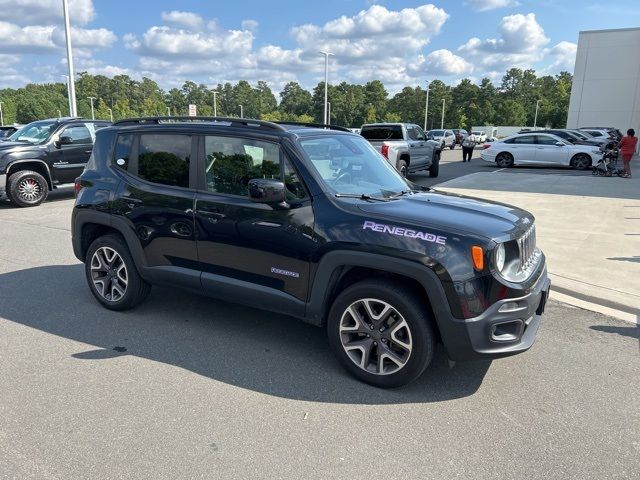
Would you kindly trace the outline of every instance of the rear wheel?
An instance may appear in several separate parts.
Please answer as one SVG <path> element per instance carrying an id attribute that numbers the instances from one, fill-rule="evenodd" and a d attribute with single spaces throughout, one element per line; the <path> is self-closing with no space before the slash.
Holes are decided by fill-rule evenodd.
<path id="1" fill-rule="evenodd" d="M 571 166 L 579 170 L 585 170 L 591 166 L 591 159 L 589 155 L 585 154 L 578 154 L 572 158 L 571 162 Z"/>
<path id="2" fill-rule="evenodd" d="M 397 163 L 397 169 L 400 174 L 404 177 L 406 178 L 408 174 L 408 166 L 406 160 L 402 159 L 399 159 Z"/>
<path id="3" fill-rule="evenodd" d="M 433 156 L 432 163 L 430 167 L 429 168 L 429 173 L 430 177 L 434 178 L 438 177 L 439 173 L 440 152 L 435 152 Z"/>
<path id="4" fill-rule="evenodd" d="M 140 304 L 149 294 L 151 287 L 139 274 L 128 249 L 122 238 L 117 235 L 106 235 L 95 240 L 88 249 L 85 260 L 85 272 L 92 294 L 102 305 L 109 309 L 119 311 L 131 309 Z"/>
<path id="5" fill-rule="evenodd" d="M 505 152 L 501 152 L 496 156 L 496 160 L 495 160 L 498 167 L 504 168 L 508 168 L 513 166 L 514 164 L 514 160 L 513 156 L 509 153 Z"/>
<path id="6" fill-rule="evenodd" d="M 48 197 L 48 184 L 44 177 L 40 174 L 33 171 L 23 170 L 15 173 L 10 176 L 8 180 L 7 191 L 7 196 L 12 203 L 19 207 L 27 207 L 36 206 L 42 203 Z"/>
<path id="7" fill-rule="evenodd" d="M 419 377 L 432 360 L 435 347 L 435 335 L 432 325 L 432 320 L 422 300 L 415 294 L 407 292 L 406 288 L 396 282 L 378 279 L 359 282 L 344 290 L 335 301 L 331 309 L 327 324 L 327 332 L 330 345 L 341 363 L 351 374 L 363 381 L 379 387 L 390 388 L 404 385 Z"/>

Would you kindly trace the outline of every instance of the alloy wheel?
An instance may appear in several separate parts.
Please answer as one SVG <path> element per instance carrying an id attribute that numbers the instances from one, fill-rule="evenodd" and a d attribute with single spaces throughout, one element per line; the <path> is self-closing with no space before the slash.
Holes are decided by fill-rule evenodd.
<path id="1" fill-rule="evenodd" d="M 499 167 L 504 168 L 509 167 L 511 164 L 511 158 L 506 154 L 499 154 L 497 158 L 496 157 L 496 162 Z"/>
<path id="2" fill-rule="evenodd" d="M 588 168 L 591 162 L 589 157 L 585 155 L 578 155 L 574 160 L 574 165 L 576 169 L 583 170 Z"/>
<path id="3" fill-rule="evenodd" d="M 126 293 L 128 282 L 128 274 L 126 266 L 121 256 L 112 248 L 104 246 L 97 249 L 93 255 L 91 261 L 91 275 L 94 287 L 99 294 L 106 300 L 112 302 L 116 302 L 122 299 Z"/>
<path id="4" fill-rule="evenodd" d="M 30 177 L 26 177 L 20 181 L 17 188 L 17 192 L 21 199 L 26 202 L 34 202 L 38 200 L 42 195 L 43 191 L 42 185 L 34 179 Z"/>
<path id="5" fill-rule="evenodd" d="M 377 375 L 387 375 L 395 373 L 402 369 L 407 363 L 411 355 L 413 346 L 411 331 L 408 324 L 401 314 L 390 304 L 382 300 L 370 298 L 366 298 L 355 301 L 343 312 L 340 322 L 340 340 L 343 348 L 350 360 L 360 368 L 369 373 Z"/>

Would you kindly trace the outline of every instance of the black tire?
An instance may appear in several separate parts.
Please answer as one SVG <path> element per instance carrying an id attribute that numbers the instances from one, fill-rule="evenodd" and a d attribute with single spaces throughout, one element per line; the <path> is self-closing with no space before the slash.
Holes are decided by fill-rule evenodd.
<path id="1" fill-rule="evenodd" d="M 580 170 L 585 170 L 591 167 L 592 163 L 591 157 L 587 154 L 582 154 L 582 153 L 574 156 L 571 160 L 570 165 L 574 168 Z"/>
<path id="2" fill-rule="evenodd" d="M 430 167 L 429 168 L 429 173 L 430 177 L 435 178 L 437 178 L 439 174 L 440 152 L 435 152 L 433 156 L 432 163 Z"/>
<path id="3" fill-rule="evenodd" d="M 120 311 L 131 309 L 137 306 L 145 300 L 151 289 L 151 285 L 144 280 L 139 274 L 127 246 L 124 241 L 119 235 L 110 234 L 98 238 L 90 245 L 85 258 L 85 272 L 89 287 L 95 298 L 105 307 L 111 310 Z M 124 273 L 126 277 L 126 286 L 123 294 L 116 299 L 111 288 L 112 299 L 107 298 L 98 288 L 96 281 L 101 282 L 99 275 L 101 270 L 96 271 L 94 267 L 98 264 L 94 259 L 94 254 L 101 249 L 109 249 L 117 253 L 125 267 Z M 112 264 L 108 266 L 109 271 L 116 270 Z M 103 281 L 102 290 L 109 289 Z M 106 282 L 116 283 L 111 279 Z M 116 281 L 121 281 L 119 276 Z M 120 275 L 119 271 L 115 274 Z"/>
<path id="4" fill-rule="evenodd" d="M 19 207 L 31 207 L 39 205 L 47 198 L 49 190 L 46 179 L 40 174 L 34 171 L 22 170 L 11 175 L 8 180 L 6 194 L 11 203 Z"/>
<path id="5" fill-rule="evenodd" d="M 406 161 L 407 160 L 401 159 L 397 161 L 397 167 L 396 167 L 398 171 L 402 176 L 406 178 L 408 175 L 408 165 Z"/>
<path id="6" fill-rule="evenodd" d="M 508 168 L 513 167 L 514 163 L 514 159 L 512 155 L 510 153 L 506 152 L 500 152 L 496 157 L 496 164 L 501 168 Z"/>
<path id="7" fill-rule="evenodd" d="M 357 378 L 372 385 L 383 388 L 392 388 L 404 385 L 418 378 L 430 364 L 434 354 L 436 339 L 432 319 L 425 304 L 424 299 L 410 291 L 400 283 L 381 279 L 370 279 L 351 285 L 338 296 L 331 307 L 327 323 L 328 342 L 344 368 Z M 354 319 L 348 309 L 352 307 L 358 310 L 358 303 L 364 301 L 390 305 L 393 310 L 392 315 L 379 323 L 371 321 L 377 325 L 371 330 L 364 319 L 361 323 L 362 333 L 347 329 L 345 334 L 346 323 Z M 356 359 L 348 354 L 343 342 L 348 346 L 360 341 L 368 342 L 370 355 L 366 357 L 364 347 L 350 347 L 356 358 L 358 348 L 363 348 L 359 362 L 371 368 L 366 369 L 357 364 Z M 404 362 L 402 366 L 389 358 L 389 351 L 398 359 L 403 358 Z M 403 343 L 412 347 L 407 351 L 406 347 L 401 347 Z M 380 371 L 380 365 L 383 373 L 377 373 L 373 370 Z M 363 307 L 360 312 L 367 312 Z M 381 324 L 383 332 L 378 328 Z M 392 369 L 385 373 L 386 368 Z M 354 320 L 357 329 L 358 322 Z M 402 338 L 397 337 L 402 333 Z"/>
<path id="8" fill-rule="evenodd" d="M 456 144 L 454 143 L 448 147 L 452 150 L 455 148 Z"/>

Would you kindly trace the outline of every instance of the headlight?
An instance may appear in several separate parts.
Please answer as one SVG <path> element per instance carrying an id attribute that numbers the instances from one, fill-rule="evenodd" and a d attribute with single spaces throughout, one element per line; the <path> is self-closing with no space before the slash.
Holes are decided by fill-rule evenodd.
<path id="1" fill-rule="evenodd" d="M 504 244 L 500 244 L 496 250 L 496 251 L 495 257 L 496 267 L 499 272 L 503 272 L 506 257 Z"/>

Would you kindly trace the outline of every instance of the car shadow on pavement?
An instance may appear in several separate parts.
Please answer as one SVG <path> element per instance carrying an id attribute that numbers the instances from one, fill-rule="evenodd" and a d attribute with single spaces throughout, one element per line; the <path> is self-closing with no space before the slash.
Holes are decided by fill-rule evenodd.
<path id="1" fill-rule="evenodd" d="M 640 340 L 640 324 L 636 325 L 627 327 L 604 325 L 591 326 L 590 329 L 601 332 L 620 335 Z"/>
<path id="2" fill-rule="evenodd" d="M 636 263 L 640 263 L 640 256 L 634 256 L 630 257 L 610 257 L 606 259 L 608 260 L 623 261 Z"/>
<path id="3" fill-rule="evenodd" d="M 73 187 L 64 187 L 50 192 L 44 204 L 67 200 L 71 200 L 74 199 L 74 191 Z M 21 208 L 13 205 L 6 197 L 0 198 L 0 209 L 17 209 Z M 34 208 L 39 208 L 37 207 L 31 207 Z"/>
<path id="4" fill-rule="evenodd" d="M 81 361 L 98 361 L 126 355 L 131 355 L 176 366 L 217 381 L 275 396 L 308 401 L 354 404 L 385 404 L 438 402 L 469 396 L 478 390 L 490 365 L 489 361 L 457 363 L 452 369 L 442 349 L 438 351 L 431 366 L 417 381 L 400 389 L 382 390 L 359 382 L 344 371 L 329 350 L 324 330 L 293 318 L 214 300 L 194 294 L 163 288 L 154 288 L 146 303 L 130 312 L 112 312 L 100 306 L 92 296 L 86 283 L 82 264 L 39 267 L 0 274 L 0 317 L 44 332 L 91 345 L 91 348 L 81 348 L 71 356 Z"/>

